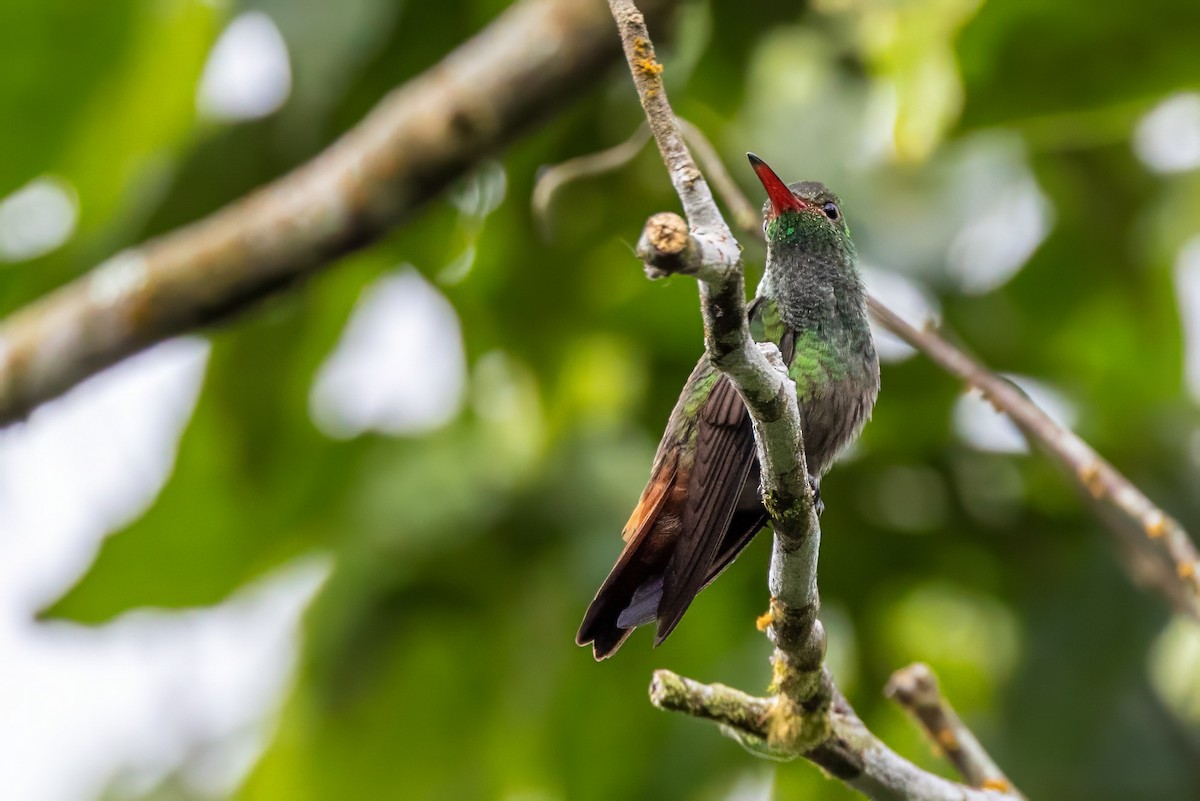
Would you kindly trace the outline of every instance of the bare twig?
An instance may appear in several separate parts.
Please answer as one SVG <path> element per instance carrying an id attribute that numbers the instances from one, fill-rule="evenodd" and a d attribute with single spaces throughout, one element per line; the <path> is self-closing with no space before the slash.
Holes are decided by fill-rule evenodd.
<path id="1" fill-rule="evenodd" d="M 917 663 L 894 672 L 883 693 L 895 701 L 913 716 L 940 750 L 954 764 L 966 783 L 973 787 L 1009 791 L 1013 789 L 1011 783 L 941 694 L 936 677 L 927 665 Z"/>
<path id="2" fill-rule="evenodd" d="M 316 158 L 286 176 L 194 224 L 117 255 L 82 278 L 10 316 L 0 326 L 0 424 L 10 422 L 101 369 L 156 342 L 222 318 L 305 277 L 402 222 L 480 160 L 515 138 L 520 132 L 578 94 L 578 87 L 598 79 L 617 54 L 603 4 L 573 0 L 524 0 L 501 14 L 487 29 L 420 76 L 384 98 L 362 122 Z M 673 0 L 648 0 L 647 7 L 657 13 L 674 4 Z"/>
<path id="3" fill-rule="evenodd" d="M 1200 620 L 1200 557 L 1182 525 L 1153 504 L 1141 491 L 1074 433 L 1055 422 L 1014 385 L 993 373 L 929 328 L 917 329 L 872 297 L 868 307 L 878 321 L 906 342 L 926 354 L 943 369 L 980 391 L 996 408 L 1006 414 L 1034 444 L 1072 476 L 1099 517 L 1129 553 L 1143 556 L 1131 566 L 1135 579 L 1152 584 L 1179 608 Z"/>
<path id="4" fill-rule="evenodd" d="M 761 223 L 761 209 L 754 206 L 741 191 L 729 172 L 713 145 L 700 129 L 685 119 L 678 119 L 686 140 L 696 152 L 696 157 L 705 174 L 710 176 L 718 196 L 724 201 L 732 216 L 735 226 L 741 230 L 761 238 L 763 234 Z"/>
<path id="5" fill-rule="evenodd" d="M 531 199 L 531 206 L 534 217 L 542 231 L 542 236 L 548 239 L 552 230 L 550 222 L 550 209 L 555 195 L 563 186 L 577 180 L 607 173 L 626 165 L 638 155 L 649 140 L 650 134 L 647 124 L 641 123 L 627 140 L 608 149 L 578 157 L 546 168 L 539 174 Z"/>
<path id="6" fill-rule="evenodd" d="M 556 193 L 564 186 L 570 183 L 619 169 L 634 159 L 649 139 L 650 131 L 644 121 L 627 140 L 608 149 L 585 155 L 545 168 L 538 177 L 531 199 L 531 207 L 545 237 L 550 235 L 550 209 Z M 739 189 L 712 144 L 700 129 L 682 117 L 677 118 L 684 139 L 695 152 L 695 157 L 704 174 L 710 177 L 718 195 L 727 205 L 738 228 L 753 232 L 759 226 L 760 214 Z"/>
<path id="7" fill-rule="evenodd" d="M 751 412 L 759 454 L 764 501 L 775 531 L 770 574 L 771 607 L 765 621 L 775 642 L 773 694 L 764 700 L 721 685 L 705 685 L 662 670 L 655 674 L 650 697 L 657 706 L 717 721 L 725 732 L 758 754 L 775 758 L 804 756 L 874 799 L 920 799 L 924 801 L 977 800 L 1016 797 L 969 788 L 927 773 L 886 748 L 866 728 L 838 692 L 824 666 L 825 635 L 819 621 L 816 573 L 820 533 L 807 478 L 795 386 L 788 377 L 777 348 L 757 345 L 749 335 L 740 251 L 688 149 L 666 96 L 649 34 L 632 0 L 609 0 L 642 106 L 688 220 L 666 212 L 648 220 L 637 247 L 651 277 L 679 272 L 699 278 L 707 357 L 732 380 Z"/>

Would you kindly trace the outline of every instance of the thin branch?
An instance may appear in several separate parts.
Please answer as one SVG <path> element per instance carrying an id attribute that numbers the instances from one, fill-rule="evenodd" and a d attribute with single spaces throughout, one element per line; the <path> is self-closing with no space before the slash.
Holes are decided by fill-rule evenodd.
<path id="1" fill-rule="evenodd" d="M 1030 442 L 1034 443 L 1077 482 L 1094 511 L 1116 537 L 1126 553 L 1143 555 L 1136 563 L 1126 562 L 1137 581 L 1150 583 L 1170 599 L 1176 607 L 1200 620 L 1200 556 L 1185 530 L 1077 435 L 1054 421 L 1014 385 L 991 372 L 930 328 L 917 329 L 876 299 L 868 299 L 870 311 L 880 323 L 950 373 L 980 391 L 993 406 L 1013 420 Z"/>
<path id="2" fill-rule="evenodd" d="M 198 222 L 114 256 L 88 274 L 0 322 L 0 425 L 13 421 L 92 374 L 156 342 L 225 318 L 252 302 L 292 285 L 345 254 L 368 244 L 401 222 L 488 156 L 602 77 L 617 53 L 603 4 L 573 0 L 525 0 L 502 13 L 489 27 L 420 76 L 386 96 L 361 123 L 309 163 Z M 646 7 L 659 14 L 675 0 L 649 0 Z"/>
<path id="3" fill-rule="evenodd" d="M 685 119 L 679 117 L 679 123 L 687 141 L 695 151 L 697 159 L 705 174 L 710 176 L 718 196 L 723 200 L 729 209 L 735 224 L 739 229 L 759 238 L 763 237 L 761 208 L 756 207 L 748 200 L 731 175 L 711 142 L 700 129 Z"/>
<path id="4" fill-rule="evenodd" d="M 649 219 L 636 248 L 651 277 L 679 272 L 699 278 L 707 358 L 731 379 L 749 408 L 757 441 L 765 505 L 775 529 L 770 576 L 771 608 L 763 620 L 776 644 L 771 698 L 761 699 L 721 685 L 705 685 L 662 670 L 655 674 L 650 697 L 657 706 L 717 721 L 727 733 L 757 754 L 778 758 L 804 756 L 875 800 L 976 801 L 1017 796 L 972 789 L 927 773 L 886 748 L 866 728 L 838 692 L 824 666 L 825 635 L 817 616 L 819 605 L 816 577 L 820 533 L 807 478 L 796 393 L 777 348 L 753 342 L 748 329 L 740 248 L 718 210 L 708 186 L 692 158 L 667 99 L 653 47 L 643 19 L 631 0 L 609 0 L 641 104 L 688 219 L 666 212 Z"/>
<path id="5" fill-rule="evenodd" d="M 683 139 L 681 128 L 667 100 L 662 78 L 663 66 L 659 63 L 642 14 L 631 0 L 609 0 L 609 6 L 620 33 L 623 48 L 639 98 L 654 138 L 689 221 L 695 227 L 718 237 L 723 233 L 726 239 L 732 239 L 728 226 L 717 208 L 707 183 L 697 167 Z"/>
<path id="6" fill-rule="evenodd" d="M 736 689 L 719 684 L 706 685 L 678 675 L 669 670 L 659 670 L 654 673 L 650 689 L 650 701 L 661 709 L 680 712 L 696 717 L 704 718 L 730 728 L 743 735 L 764 741 L 768 738 L 769 720 L 772 709 L 772 700 L 752 696 Z"/>
<path id="7" fill-rule="evenodd" d="M 972 787 L 1008 791 L 1013 789 L 1012 784 L 941 694 L 936 677 L 927 665 L 917 663 L 896 671 L 885 687 L 884 694 L 895 701 L 914 717 L 938 748 L 954 765 L 965 781 Z"/>
<path id="8" fill-rule="evenodd" d="M 620 169 L 633 160 L 649 140 L 650 132 L 644 121 L 626 141 L 607 149 L 580 156 L 546 168 L 540 173 L 531 197 L 532 210 L 545 238 L 550 237 L 550 208 L 557 192 L 567 184 Z M 700 129 L 681 116 L 677 120 L 685 141 L 693 150 L 704 175 L 710 176 L 717 195 L 725 201 L 738 228 L 753 231 L 759 227 L 760 213 L 748 200 L 738 187 L 712 144 Z"/>
<path id="9" fill-rule="evenodd" d="M 531 197 L 531 209 L 544 237 L 548 239 L 552 230 L 550 219 L 550 209 L 556 194 L 562 187 L 572 182 L 617 170 L 632 161 L 642 150 L 651 137 L 647 125 L 643 122 L 627 140 L 610 148 L 582 156 L 545 168 L 539 175 Z"/>

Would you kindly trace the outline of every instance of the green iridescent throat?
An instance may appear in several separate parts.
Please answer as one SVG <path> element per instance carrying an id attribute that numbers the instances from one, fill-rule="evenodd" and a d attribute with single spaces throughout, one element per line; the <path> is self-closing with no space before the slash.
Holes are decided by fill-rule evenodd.
<path id="1" fill-rule="evenodd" d="M 810 243 L 849 237 L 849 230 L 843 222 L 841 226 L 831 226 L 821 214 L 807 211 L 786 210 L 768 222 L 765 233 L 770 241 L 780 244 L 798 244 L 802 241 Z"/>

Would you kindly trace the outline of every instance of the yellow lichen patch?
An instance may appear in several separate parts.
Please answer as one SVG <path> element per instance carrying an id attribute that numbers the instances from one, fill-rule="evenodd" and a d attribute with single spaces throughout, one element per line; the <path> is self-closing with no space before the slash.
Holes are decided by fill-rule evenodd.
<path id="1" fill-rule="evenodd" d="M 1009 782 L 1001 778 L 988 778 L 983 781 L 980 789 L 993 790 L 1001 792 L 1009 792 L 1013 789 Z"/>
<path id="2" fill-rule="evenodd" d="M 786 660 L 778 657 L 772 657 L 771 661 L 772 669 L 772 678 L 768 688 L 769 693 L 776 695 L 780 692 L 788 673 Z M 772 614 L 769 612 L 765 616 Z"/>
<path id="3" fill-rule="evenodd" d="M 772 748 L 788 753 L 803 753 L 828 739 L 830 726 L 828 716 L 823 712 L 807 713 L 797 705 L 784 697 L 778 697 L 772 705 L 767 717 L 767 742 Z"/>
<path id="4" fill-rule="evenodd" d="M 773 746 L 782 747 L 795 742 L 799 739 L 802 731 L 801 718 L 790 705 L 779 698 L 771 710 L 768 720 L 768 742 Z"/>
<path id="5" fill-rule="evenodd" d="M 1179 562 L 1177 571 L 1180 578 L 1183 579 L 1188 579 L 1194 576 L 1196 572 L 1196 566 L 1194 562 L 1189 561 Z"/>
<path id="6" fill-rule="evenodd" d="M 1102 497 L 1105 491 L 1103 483 L 1100 477 L 1100 468 L 1098 463 L 1093 461 L 1080 468 L 1077 474 L 1080 481 L 1094 498 L 1098 499 Z"/>
<path id="7" fill-rule="evenodd" d="M 662 73 L 664 69 L 663 65 L 652 58 L 643 58 L 636 61 L 637 68 L 646 76 L 650 78 L 656 77 Z"/>
<path id="8" fill-rule="evenodd" d="M 947 751 L 956 751 L 959 747 L 959 743 L 954 733 L 951 729 L 947 728 L 939 731 L 936 736 L 938 744 Z"/>
<path id="9" fill-rule="evenodd" d="M 773 611 L 769 610 L 768 611 L 758 616 L 755 624 L 757 629 L 761 632 L 765 632 L 774 621 Z"/>
<path id="10" fill-rule="evenodd" d="M 1144 524 L 1144 529 L 1147 536 L 1153 539 L 1162 537 L 1165 533 L 1166 529 L 1166 522 L 1165 515 L 1159 510 L 1154 510 L 1148 517 Z"/>

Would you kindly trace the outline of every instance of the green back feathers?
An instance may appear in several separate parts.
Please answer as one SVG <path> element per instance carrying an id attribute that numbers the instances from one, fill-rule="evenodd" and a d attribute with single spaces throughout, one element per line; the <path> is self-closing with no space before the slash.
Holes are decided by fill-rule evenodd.
<path id="1" fill-rule="evenodd" d="M 831 380 L 840 380 L 847 376 L 846 362 L 840 358 L 835 344 L 814 329 L 796 331 L 789 366 L 789 375 L 796 383 L 798 393 L 803 394 L 809 389 Z M 773 343 L 780 346 L 787 331 L 775 300 L 763 296 L 756 303 L 750 321 L 750 332 L 755 341 Z"/>

